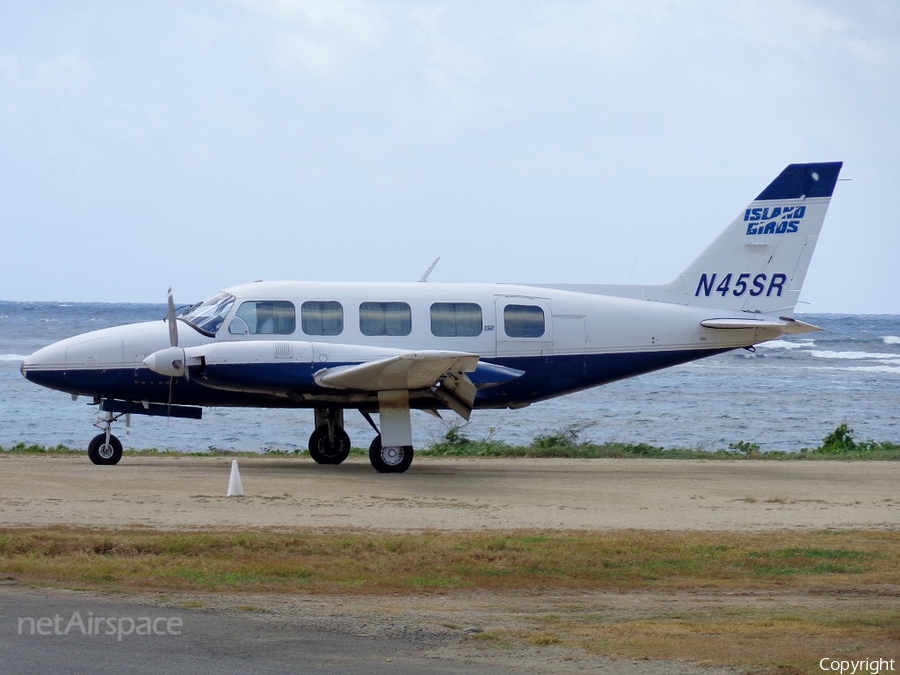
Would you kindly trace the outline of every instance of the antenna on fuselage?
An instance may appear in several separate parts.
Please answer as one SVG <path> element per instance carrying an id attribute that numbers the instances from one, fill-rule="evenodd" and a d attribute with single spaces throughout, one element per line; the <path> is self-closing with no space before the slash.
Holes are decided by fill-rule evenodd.
<path id="1" fill-rule="evenodd" d="M 436 266 L 440 260 L 440 256 L 439 255 L 418 280 L 418 282 L 423 283 L 427 282 L 429 276 Z"/>

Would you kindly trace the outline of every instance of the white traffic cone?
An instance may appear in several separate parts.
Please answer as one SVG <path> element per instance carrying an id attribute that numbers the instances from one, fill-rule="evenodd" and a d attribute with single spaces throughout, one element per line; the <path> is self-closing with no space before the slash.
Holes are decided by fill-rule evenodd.
<path id="1" fill-rule="evenodd" d="M 233 460 L 232 463 L 227 496 L 243 496 L 244 494 L 240 475 L 237 460 Z"/>

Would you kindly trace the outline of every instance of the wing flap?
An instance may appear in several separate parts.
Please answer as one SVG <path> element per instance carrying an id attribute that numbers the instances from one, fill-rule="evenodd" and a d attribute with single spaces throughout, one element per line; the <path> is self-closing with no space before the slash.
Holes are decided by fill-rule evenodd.
<path id="1" fill-rule="evenodd" d="M 433 394 L 447 406 L 467 421 L 469 420 L 477 393 L 477 389 L 468 376 L 463 373 L 450 371 L 444 374 L 432 389 Z"/>

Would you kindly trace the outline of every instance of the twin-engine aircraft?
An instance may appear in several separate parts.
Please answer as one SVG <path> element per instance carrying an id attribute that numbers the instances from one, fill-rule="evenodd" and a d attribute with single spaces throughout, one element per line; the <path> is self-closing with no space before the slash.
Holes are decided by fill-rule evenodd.
<path id="1" fill-rule="evenodd" d="M 117 464 L 123 445 L 111 432 L 111 424 L 125 414 L 201 418 L 203 405 L 314 409 L 315 427 L 309 439 L 309 454 L 319 464 L 340 464 L 348 455 L 352 444 L 344 428 L 344 410 L 358 409 L 376 431 L 368 452 L 372 466 L 381 473 L 404 473 L 412 463 L 411 408 L 435 413 L 450 409 L 467 420 L 474 409 L 524 407 L 531 403 L 789 335 L 819 330 L 792 316 L 842 163 L 790 164 L 691 265 L 672 282 L 661 285 L 528 285 L 480 284 L 256 282 L 230 288 L 178 314 L 170 293 L 167 319 L 89 332 L 45 347 L 24 360 L 21 373 L 32 382 L 73 395 L 91 397 L 105 415 L 96 424 L 102 431 L 89 444 L 88 455 L 95 464 Z"/>

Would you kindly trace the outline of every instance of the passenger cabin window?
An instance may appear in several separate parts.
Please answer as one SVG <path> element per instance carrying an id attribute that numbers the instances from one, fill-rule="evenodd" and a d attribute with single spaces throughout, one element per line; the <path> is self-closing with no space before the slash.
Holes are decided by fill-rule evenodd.
<path id="1" fill-rule="evenodd" d="M 247 330 L 250 334 L 262 334 L 285 335 L 294 333 L 296 324 L 295 309 L 293 303 L 286 301 L 249 301 L 241 304 L 236 314 L 236 318 L 240 319 L 246 324 Z M 230 327 L 231 332 L 241 332 Z"/>
<path id="2" fill-rule="evenodd" d="M 507 305 L 504 309 L 504 324 L 506 336 L 517 338 L 537 338 L 543 336 L 545 331 L 545 319 L 543 310 L 540 306 L 526 305 Z"/>
<path id="3" fill-rule="evenodd" d="M 361 334 L 368 336 L 405 336 L 411 334 L 411 309 L 407 303 L 399 302 L 365 302 L 360 305 L 359 312 L 359 322 Z"/>
<path id="4" fill-rule="evenodd" d="M 433 335 L 440 337 L 472 337 L 480 335 L 483 329 L 482 310 L 478 304 L 472 303 L 445 303 L 434 303 L 431 307 L 431 330 Z"/>
<path id="5" fill-rule="evenodd" d="M 301 327 L 303 332 L 308 335 L 325 336 L 332 336 L 342 334 L 344 325 L 343 308 L 339 302 L 333 301 L 308 301 L 301 304 Z"/>

